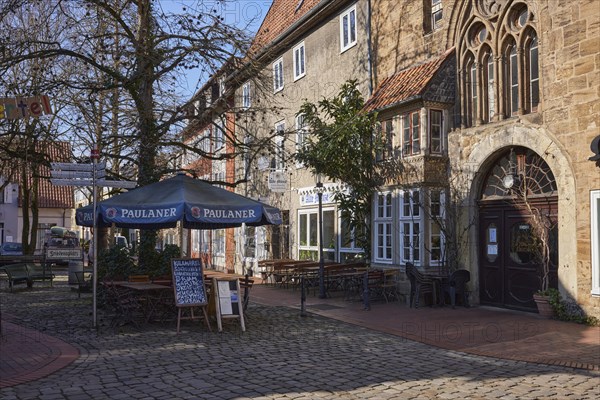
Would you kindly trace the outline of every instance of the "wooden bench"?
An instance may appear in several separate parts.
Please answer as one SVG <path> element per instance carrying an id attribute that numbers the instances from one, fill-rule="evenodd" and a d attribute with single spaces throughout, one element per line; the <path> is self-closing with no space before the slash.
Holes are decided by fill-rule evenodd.
<path id="1" fill-rule="evenodd" d="M 30 289 L 35 281 L 50 281 L 51 286 L 55 277 L 55 276 L 52 272 L 50 267 L 45 267 L 40 265 L 25 263 L 19 263 L 2 266 L 1 269 L 7 274 L 10 290 L 12 293 L 13 286 L 17 284 L 26 284 Z"/>

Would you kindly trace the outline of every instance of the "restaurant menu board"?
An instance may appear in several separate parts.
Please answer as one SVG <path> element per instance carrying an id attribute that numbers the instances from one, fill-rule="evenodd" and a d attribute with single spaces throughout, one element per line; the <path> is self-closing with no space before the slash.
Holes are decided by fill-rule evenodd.
<path id="1" fill-rule="evenodd" d="M 236 281 L 225 281 L 217 280 L 218 288 L 219 304 L 221 315 L 239 315 L 239 312 Z"/>
<path id="2" fill-rule="evenodd" d="M 232 318 L 239 319 L 242 331 L 245 331 L 245 325 L 243 311 L 242 300 L 239 295 L 240 289 L 239 279 L 234 277 L 224 278 L 215 278 L 213 280 L 213 289 L 215 289 L 215 296 L 214 298 L 218 331 L 222 332 L 222 319 L 227 319 Z"/>
<path id="3" fill-rule="evenodd" d="M 202 268 L 200 259 L 172 259 L 172 268 L 173 284 L 175 295 L 175 301 L 177 306 L 200 306 L 208 304 L 206 292 L 203 277 Z"/>

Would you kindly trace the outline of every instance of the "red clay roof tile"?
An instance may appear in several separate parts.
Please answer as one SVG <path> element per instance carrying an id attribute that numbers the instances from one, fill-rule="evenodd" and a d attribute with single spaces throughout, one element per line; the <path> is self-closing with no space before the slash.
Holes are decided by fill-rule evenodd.
<path id="1" fill-rule="evenodd" d="M 317 5 L 317 4 L 329 0 L 274 0 L 261 25 L 256 34 L 250 49 L 250 54 L 255 53 L 267 46 L 289 28 L 309 11 Z"/>
<path id="2" fill-rule="evenodd" d="M 436 59 L 424 63 L 416 66 L 410 67 L 395 74 L 383 80 L 371 97 L 366 103 L 364 109 L 369 112 L 381 109 L 407 100 L 423 94 L 428 84 L 442 65 L 453 53 L 454 49 L 452 48 Z"/>

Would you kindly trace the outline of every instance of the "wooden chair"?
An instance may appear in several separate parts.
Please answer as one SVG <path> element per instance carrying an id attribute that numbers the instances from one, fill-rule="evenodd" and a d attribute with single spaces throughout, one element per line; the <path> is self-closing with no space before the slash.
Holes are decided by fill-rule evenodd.
<path id="1" fill-rule="evenodd" d="M 414 265 L 413 263 L 409 262 L 406 265 L 406 272 L 407 276 L 410 281 L 410 298 L 409 305 L 412 309 L 413 303 L 415 308 L 419 308 L 419 300 L 421 295 L 430 294 L 435 297 L 435 286 L 433 280 L 420 272 Z"/>

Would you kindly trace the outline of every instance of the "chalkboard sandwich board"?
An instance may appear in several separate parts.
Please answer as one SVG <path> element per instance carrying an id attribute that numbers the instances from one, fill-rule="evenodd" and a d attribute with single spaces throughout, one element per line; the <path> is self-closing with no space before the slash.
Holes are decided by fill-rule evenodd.
<path id="1" fill-rule="evenodd" d="M 177 333 L 179 333 L 180 323 L 181 319 L 195 319 L 193 309 L 195 307 L 202 307 L 207 327 L 211 330 L 206 307 L 208 303 L 201 262 L 200 259 L 184 258 L 180 259 L 171 259 L 174 292 L 175 298 L 175 303 L 178 308 Z M 190 317 L 181 317 L 182 308 L 189 308 L 191 315 Z"/>

